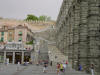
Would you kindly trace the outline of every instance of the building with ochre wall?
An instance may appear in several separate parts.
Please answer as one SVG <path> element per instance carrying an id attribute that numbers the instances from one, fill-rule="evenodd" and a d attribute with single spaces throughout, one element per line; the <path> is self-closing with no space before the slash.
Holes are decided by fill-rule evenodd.
<path id="1" fill-rule="evenodd" d="M 20 63 L 29 62 L 30 60 L 34 60 L 33 59 L 32 57 L 35 55 L 32 54 L 34 50 L 34 43 L 33 43 L 35 39 L 34 38 L 34 32 L 33 34 L 31 30 L 26 27 L 28 26 L 23 25 L 19 25 L 15 27 L 12 27 L 4 26 L 0 28 L 0 39 L 1 37 L 0 42 L 0 62 L 6 63 L 7 59 L 9 59 L 9 63 L 13 63 L 14 64 L 18 63 L 18 60 Z"/>

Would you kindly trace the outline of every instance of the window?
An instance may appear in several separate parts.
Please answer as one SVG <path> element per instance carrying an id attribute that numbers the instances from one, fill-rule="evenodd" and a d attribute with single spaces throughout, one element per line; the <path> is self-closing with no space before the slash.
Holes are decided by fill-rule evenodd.
<path id="1" fill-rule="evenodd" d="M 12 35 L 12 32 L 9 32 L 9 35 Z"/>
<path id="2" fill-rule="evenodd" d="M 4 38 L 2 36 L 0 41 L 3 42 L 4 40 Z"/>
<path id="3" fill-rule="evenodd" d="M 20 43 L 22 40 L 21 36 L 18 40 Z"/>
<path id="4" fill-rule="evenodd" d="M 17 34 L 20 36 L 22 36 L 22 31 L 21 31 Z"/>
<path id="5" fill-rule="evenodd" d="M 4 34 L 4 32 L 1 32 L 2 37 Z"/>
<path id="6" fill-rule="evenodd" d="M 12 38 L 8 38 L 10 39 L 7 41 L 12 42 Z"/>

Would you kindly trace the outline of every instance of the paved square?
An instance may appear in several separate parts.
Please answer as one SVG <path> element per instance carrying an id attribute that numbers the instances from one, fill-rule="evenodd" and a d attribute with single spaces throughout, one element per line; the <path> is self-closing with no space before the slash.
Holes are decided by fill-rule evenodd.
<path id="1" fill-rule="evenodd" d="M 57 75 L 56 71 L 56 67 L 54 66 L 50 67 L 50 65 L 47 70 L 48 70 L 47 73 L 43 73 L 43 66 L 42 65 L 38 66 L 34 65 L 24 66 L 20 66 L 18 71 L 17 69 L 17 65 L 7 65 L 9 66 L 4 65 L 0 65 L 0 75 Z M 87 74 L 86 74 L 83 72 L 76 71 L 69 68 L 67 68 L 65 73 L 60 73 L 60 75 L 89 75 Z"/>

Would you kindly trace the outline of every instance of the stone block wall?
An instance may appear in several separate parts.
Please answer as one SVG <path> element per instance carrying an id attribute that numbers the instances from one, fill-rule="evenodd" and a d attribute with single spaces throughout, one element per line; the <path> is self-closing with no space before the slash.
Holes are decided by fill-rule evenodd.
<path id="1" fill-rule="evenodd" d="M 72 61 L 72 67 L 77 69 L 79 64 L 82 64 L 83 67 L 88 66 L 93 63 L 95 65 L 95 69 L 96 73 L 100 73 L 98 71 L 100 68 L 100 64 L 98 63 L 100 60 L 100 29 L 99 30 L 100 24 L 100 0 L 74 0 L 72 1 L 68 0 L 64 0 L 59 14 L 58 17 L 57 23 L 56 26 L 57 27 L 56 34 L 56 40 L 57 46 L 61 52 L 65 54 L 67 56 L 68 56 L 70 61 Z"/>

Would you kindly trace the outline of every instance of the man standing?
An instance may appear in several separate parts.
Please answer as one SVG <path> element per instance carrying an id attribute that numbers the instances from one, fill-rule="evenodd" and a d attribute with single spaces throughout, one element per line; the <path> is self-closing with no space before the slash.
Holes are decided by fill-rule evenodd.
<path id="1" fill-rule="evenodd" d="M 91 67 L 91 74 L 94 75 L 94 65 L 92 63 L 90 69 Z"/>
<path id="2" fill-rule="evenodd" d="M 52 66 L 52 60 L 50 63 L 50 66 Z"/>
<path id="3" fill-rule="evenodd" d="M 45 73 L 47 72 L 48 62 L 46 61 L 44 61 L 43 70 L 44 74 Z"/>
<path id="4" fill-rule="evenodd" d="M 80 63 L 78 69 L 80 71 L 82 71 L 82 65 Z"/>
<path id="5" fill-rule="evenodd" d="M 17 71 L 19 71 L 20 63 L 18 60 L 17 67 Z"/>

